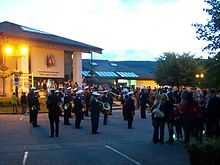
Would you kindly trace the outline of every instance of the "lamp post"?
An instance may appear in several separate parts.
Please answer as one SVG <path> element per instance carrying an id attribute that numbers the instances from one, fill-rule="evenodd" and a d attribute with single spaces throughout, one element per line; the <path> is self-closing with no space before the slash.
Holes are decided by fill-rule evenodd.
<path id="1" fill-rule="evenodd" d="M 29 52 L 29 48 L 25 44 L 17 45 L 10 45 L 8 44 L 4 46 L 3 49 L 4 54 L 7 56 L 15 57 L 16 62 L 14 75 L 16 76 L 14 76 L 15 90 L 16 96 L 18 96 L 18 90 L 19 82 L 19 78 L 20 74 L 18 70 L 18 57 L 20 57 L 27 56 Z"/>
<path id="2" fill-rule="evenodd" d="M 200 81 L 204 78 L 204 74 L 202 73 L 198 74 L 196 74 L 195 77 L 198 81 L 199 87 L 201 82 Z"/>
<path id="3" fill-rule="evenodd" d="M 90 69 L 89 73 L 91 84 L 90 85 L 94 83 L 93 80 L 94 82 L 94 73 L 93 60 L 93 54 L 94 53 L 90 52 Z"/>

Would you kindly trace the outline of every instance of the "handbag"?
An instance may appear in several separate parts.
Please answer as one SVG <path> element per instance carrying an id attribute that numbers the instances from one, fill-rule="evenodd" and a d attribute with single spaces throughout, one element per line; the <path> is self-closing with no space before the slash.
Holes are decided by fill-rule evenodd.
<path id="1" fill-rule="evenodd" d="M 154 110 L 152 111 L 153 117 L 158 118 L 163 118 L 164 117 L 164 113 L 160 110 L 160 102 L 155 109 L 154 107 Z"/>

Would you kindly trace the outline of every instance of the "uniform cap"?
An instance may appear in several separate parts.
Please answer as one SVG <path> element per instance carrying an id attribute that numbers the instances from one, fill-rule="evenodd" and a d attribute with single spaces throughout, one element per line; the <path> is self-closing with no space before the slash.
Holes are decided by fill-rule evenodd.
<path id="1" fill-rule="evenodd" d="M 75 93 L 78 94 L 84 93 L 83 92 L 83 90 L 79 90 Z"/>
<path id="2" fill-rule="evenodd" d="M 70 90 L 71 88 L 72 87 L 67 87 L 67 90 Z"/>
<path id="3" fill-rule="evenodd" d="M 95 91 L 91 93 L 93 94 L 91 95 L 100 96 L 100 94 L 96 91 Z"/>
<path id="4" fill-rule="evenodd" d="M 89 89 L 89 86 L 85 86 L 87 87 L 84 87 L 84 89 Z"/>

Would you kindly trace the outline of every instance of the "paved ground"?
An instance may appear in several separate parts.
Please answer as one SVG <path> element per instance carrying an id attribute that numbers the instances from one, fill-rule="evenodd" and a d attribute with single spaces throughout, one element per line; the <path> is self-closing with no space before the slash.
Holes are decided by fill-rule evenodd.
<path id="1" fill-rule="evenodd" d="M 83 128 L 79 130 L 74 129 L 73 125 L 64 127 L 62 119 L 60 123 L 61 127 L 61 133 L 59 138 L 49 138 L 48 121 L 46 114 L 39 114 L 39 123 L 41 127 L 33 129 L 28 122 L 28 117 L 20 115 L 0 115 L 0 165 L 80 165 L 163 165 L 189 165 L 187 154 L 182 145 L 178 144 L 173 145 L 163 144 L 165 145 L 158 144 L 156 145 L 151 143 L 152 128 L 149 116 L 147 120 L 141 120 L 137 114 L 134 123 L 134 129 L 128 130 L 126 123 L 121 118 L 121 112 L 114 112 L 107 126 L 102 126 L 102 118 L 100 121 L 100 134 L 96 135 L 91 134 L 90 122 L 89 118 L 85 119 L 82 124 Z"/>

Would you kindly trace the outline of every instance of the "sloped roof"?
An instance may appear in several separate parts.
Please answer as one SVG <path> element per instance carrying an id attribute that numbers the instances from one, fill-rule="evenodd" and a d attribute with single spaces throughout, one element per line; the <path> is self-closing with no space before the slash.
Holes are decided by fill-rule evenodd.
<path id="1" fill-rule="evenodd" d="M 99 60 L 93 60 L 92 62 L 98 65 L 93 65 L 94 71 L 97 72 L 97 71 L 102 72 L 114 72 L 118 74 L 120 76 L 119 72 L 123 72 L 129 76 L 125 78 L 144 79 L 154 79 L 154 73 L 157 63 L 154 61 L 117 61 Z M 90 71 L 90 66 L 91 68 L 90 61 L 91 63 L 90 59 L 82 59 L 82 70 L 85 71 Z M 131 75 L 135 76 L 131 77 L 128 77 Z M 134 74 L 138 75 L 136 76 L 134 75 Z"/>
<path id="2" fill-rule="evenodd" d="M 39 41 L 43 41 L 53 43 L 69 46 L 75 47 L 80 49 L 84 52 L 91 52 L 102 53 L 102 48 L 97 47 L 80 42 L 76 41 L 66 38 L 52 34 L 35 29 L 28 27 L 5 21 L 0 23 L 0 34 L 5 34 L 5 35 L 17 37 L 27 39 Z"/>

